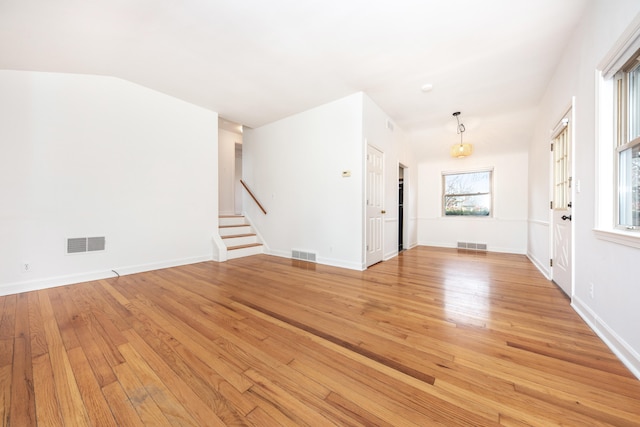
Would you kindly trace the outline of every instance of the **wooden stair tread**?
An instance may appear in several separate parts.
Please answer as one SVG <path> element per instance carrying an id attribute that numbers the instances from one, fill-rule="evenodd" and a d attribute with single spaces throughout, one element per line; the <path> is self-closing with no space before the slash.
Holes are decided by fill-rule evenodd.
<path id="1" fill-rule="evenodd" d="M 251 244 L 247 244 L 241 245 L 228 247 L 227 249 L 228 251 L 233 250 L 235 250 L 247 248 L 259 246 L 262 246 L 262 243 L 249 243 Z"/>
<path id="2" fill-rule="evenodd" d="M 233 235 L 221 236 L 222 239 L 236 238 L 243 237 L 252 237 L 257 235 L 254 233 L 247 233 L 245 234 L 239 234 Z"/>
<path id="3" fill-rule="evenodd" d="M 243 215 L 219 215 L 220 222 L 218 226 L 220 232 L 220 236 L 223 240 L 230 258 L 249 256 L 259 251 L 263 249 L 254 250 L 250 248 L 263 248 L 262 242 L 257 242 L 258 238 L 251 225 L 247 223 Z M 237 244 L 233 245 L 233 243 L 243 242 L 252 241 L 255 243 Z M 242 239 L 234 242 L 233 238 Z M 232 233 L 228 235 L 222 235 L 222 234 Z M 223 229 L 228 231 L 222 232 Z"/>

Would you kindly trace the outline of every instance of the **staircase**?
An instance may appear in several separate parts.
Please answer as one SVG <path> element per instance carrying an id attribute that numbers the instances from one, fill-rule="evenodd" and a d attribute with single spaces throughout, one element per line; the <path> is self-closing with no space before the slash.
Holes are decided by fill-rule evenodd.
<path id="1" fill-rule="evenodd" d="M 219 216 L 219 233 L 227 249 L 227 259 L 233 259 L 263 253 L 263 246 L 250 224 L 248 224 L 243 216 Z"/>

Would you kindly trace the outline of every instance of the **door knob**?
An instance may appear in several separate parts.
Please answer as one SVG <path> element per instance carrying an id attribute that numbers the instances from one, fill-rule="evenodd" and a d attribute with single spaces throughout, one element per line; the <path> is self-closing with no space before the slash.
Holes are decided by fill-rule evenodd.
<path id="1" fill-rule="evenodd" d="M 564 215 L 560 218 L 563 220 L 567 220 L 571 221 L 572 217 L 571 219 L 571 215 L 565 216 L 567 215 Z"/>
<path id="2" fill-rule="evenodd" d="M 381 214 L 386 214 L 386 210 L 381 210 Z"/>

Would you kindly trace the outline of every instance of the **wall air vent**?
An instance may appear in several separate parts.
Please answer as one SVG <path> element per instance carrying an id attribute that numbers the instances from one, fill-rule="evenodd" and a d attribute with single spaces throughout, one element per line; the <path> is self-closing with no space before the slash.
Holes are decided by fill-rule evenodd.
<path id="1" fill-rule="evenodd" d="M 464 249 L 478 251 L 487 251 L 487 244 L 485 243 L 460 242 L 459 242 L 457 242 L 457 248 L 460 249 Z"/>
<path id="2" fill-rule="evenodd" d="M 87 238 L 68 238 L 67 241 L 67 254 L 76 253 L 81 253 L 87 251 Z"/>
<path id="3" fill-rule="evenodd" d="M 103 236 L 101 237 L 91 237 L 87 238 L 87 251 L 91 252 L 92 251 L 101 251 L 105 250 L 105 237 Z"/>
<path id="4" fill-rule="evenodd" d="M 81 253 L 97 251 L 101 251 L 105 250 L 105 237 L 83 237 L 79 238 L 67 238 L 67 249 L 66 253 L 69 254 Z"/>
<path id="5" fill-rule="evenodd" d="M 297 250 L 292 250 L 292 258 L 294 259 L 312 262 L 316 262 L 316 253 Z"/>

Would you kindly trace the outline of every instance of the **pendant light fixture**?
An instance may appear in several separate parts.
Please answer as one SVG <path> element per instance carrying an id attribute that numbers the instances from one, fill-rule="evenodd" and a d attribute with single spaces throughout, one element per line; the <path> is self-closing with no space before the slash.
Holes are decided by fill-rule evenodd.
<path id="1" fill-rule="evenodd" d="M 451 148 L 451 156 L 458 158 L 463 158 L 468 156 L 472 154 L 473 149 L 471 144 L 467 143 L 463 143 L 463 134 L 465 130 L 464 125 L 460 123 L 459 118 L 460 112 L 454 112 L 453 115 L 457 121 L 457 133 L 460 134 L 460 144 L 454 144 Z"/>

